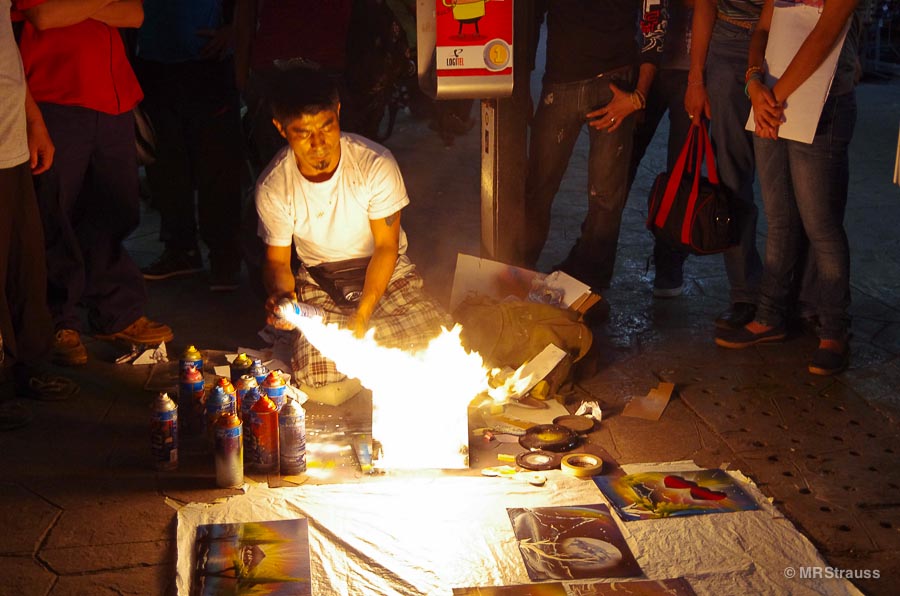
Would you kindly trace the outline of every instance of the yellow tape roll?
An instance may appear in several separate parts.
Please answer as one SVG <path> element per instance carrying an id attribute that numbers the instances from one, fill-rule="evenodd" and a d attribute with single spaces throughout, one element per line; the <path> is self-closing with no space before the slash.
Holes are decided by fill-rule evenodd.
<path id="1" fill-rule="evenodd" d="M 561 469 L 566 474 L 580 478 L 587 478 L 597 475 L 601 472 L 603 465 L 602 459 L 594 455 L 586 453 L 572 453 L 564 456 L 561 461 Z"/>

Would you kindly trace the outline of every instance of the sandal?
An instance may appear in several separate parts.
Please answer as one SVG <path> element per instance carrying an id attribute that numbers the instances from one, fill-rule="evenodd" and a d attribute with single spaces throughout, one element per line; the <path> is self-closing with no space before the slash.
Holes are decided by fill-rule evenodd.
<path id="1" fill-rule="evenodd" d="M 19 401 L 9 401 L 0 403 L 0 432 L 15 430 L 23 427 L 30 423 L 33 417 L 31 410 L 23 403 Z"/>
<path id="2" fill-rule="evenodd" d="M 27 384 L 23 387 L 19 387 L 17 391 L 19 396 L 42 401 L 61 401 L 69 398 L 78 392 L 79 386 L 73 380 L 64 377 L 45 374 L 31 376 L 27 381 Z"/>

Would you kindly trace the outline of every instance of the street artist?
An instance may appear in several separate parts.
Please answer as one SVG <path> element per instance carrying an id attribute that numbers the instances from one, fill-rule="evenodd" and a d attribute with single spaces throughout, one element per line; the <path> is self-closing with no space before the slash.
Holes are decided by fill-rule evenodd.
<path id="1" fill-rule="evenodd" d="M 275 322 L 274 309 L 278 301 L 288 296 L 325 310 L 325 322 L 351 328 L 360 337 L 372 326 L 375 340 L 383 346 L 407 349 L 422 347 L 449 322 L 445 311 L 423 291 L 423 281 L 406 255 L 407 239 L 401 225 L 401 210 L 410 203 L 398 165 L 388 149 L 360 136 L 341 132 L 339 119 L 341 106 L 336 87 L 326 75 L 298 68 L 276 77 L 268 94 L 276 128 L 288 143 L 261 174 L 256 190 L 256 205 L 260 221 L 258 232 L 266 247 L 263 275 L 268 297 L 266 304 L 270 323 Z M 297 331 L 292 348 L 293 381 L 315 400 L 329 403 L 357 392 L 359 381 L 347 378 Z M 292 244 L 302 264 L 295 276 L 291 266 Z"/>

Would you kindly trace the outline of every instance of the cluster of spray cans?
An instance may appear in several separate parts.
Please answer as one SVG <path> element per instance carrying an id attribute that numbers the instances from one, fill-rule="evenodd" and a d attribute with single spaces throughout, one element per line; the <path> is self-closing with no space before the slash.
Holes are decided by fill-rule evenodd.
<path id="1" fill-rule="evenodd" d="M 243 483 L 244 470 L 261 473 L 300 474 L 306 470 L 306 447 L 305 414 L 303 408 L 293 400 L 287 398 L 287 386 L 284 374 L 277 370 L 269 371 L 261 361 L 241 354 L 231 363 L 231 377 L 219 377 L 209 391 L 205 388 L 202 354 L 193 346 L 189 346 L 179 359 L 179 390 L 178 401 L 186 411 L 185 428 L 190 434 L 202 436 L 214 454 L 217 486 L 236 487 Z M 162 392 L 153 403 L 151 421 L 151 447 L 158 470 L 171 470 L 177 468 L 178 424 L 178 405 L 166 394 Z"/>

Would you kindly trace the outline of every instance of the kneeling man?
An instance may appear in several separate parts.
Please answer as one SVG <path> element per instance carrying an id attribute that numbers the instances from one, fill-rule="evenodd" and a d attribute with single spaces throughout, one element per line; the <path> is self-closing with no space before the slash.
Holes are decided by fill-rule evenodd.
<path id="1" fill-rule="evenodd" d="M 372 325 L 376 341 L 385 346 L 406 349 L 421 348 L 449 322 L 445 311 L 423 291 L 423 281 L 406 255 L 407 239 L 400 222 L 402 209 L 410 202 L 396 161 L 388 149 L 358 135 L 340 132 L 340 102 L 335 85 L 326 75 L 303 70 L 284 72 L 273 84 L 269 95 L 275 126 L 288 143 L 261 174 L 256 190 L 256 205 L 260 220 L 259 236 L 267 246 L 263 272 L 268 297 L 266 308 L 271 317 L 278 301 L 288 296 L 324 309 L 326 321 L 350 327 L 359 337 Z M 332 401 L 356 392 L 360 384 L 347 378 L 297 331 L 293 346 L 292 363 L 295 382 L 316 401 Z M 292 270 L 292 244 L 302 264 L 296 275 Z"/>

